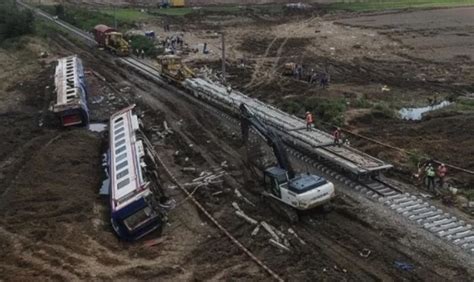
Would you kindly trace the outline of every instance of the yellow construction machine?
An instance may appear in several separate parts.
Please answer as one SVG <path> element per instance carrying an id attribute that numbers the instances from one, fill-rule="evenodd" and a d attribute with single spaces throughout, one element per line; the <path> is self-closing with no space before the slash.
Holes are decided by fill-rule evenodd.
<path id="1" fill-rule="evenodd" d="M 122 33 L 119 32 L 113 28 L 101 24 L 96 26 L 93 31 L 94 37 L 99 46 L 106 49 L 119 56 L 128 56 L 130 52 L 130 47 L 127 41 L 123 37 Z"/>
<path id="2" fill-rule="evenodd" d="M 182 58 L 176 55 L 164 55 L 157 58 L 158 63 L 160 67 L 160 72 L 164 77 L 173 82 L 181 82 L 188 78 L 195 77 L 194 72 L 184 64 L 182 62 Z"/>
<path id="3" fill-rule="evenodd" d="M 293 75 L 296 68 L 296 64 L 292 62 L 288 63 L 285 63 L 283 67 L 283 75 L 287 76 L 291 76 Z"/>

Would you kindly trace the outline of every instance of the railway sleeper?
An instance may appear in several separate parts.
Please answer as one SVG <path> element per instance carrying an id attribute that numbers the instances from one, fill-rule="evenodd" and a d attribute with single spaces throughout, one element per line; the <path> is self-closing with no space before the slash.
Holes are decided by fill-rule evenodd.
<path id="1" fill-rule="evenodd" d="M 472 235 L 474 235 L 474 232 L 472 228 L 467 230 L 459 232 L 458 232 L 454 234 L 450 235 L 448 235 L 446 239 L 447 239 L 454 242 L 455 241 L 459 239 L 462 239 L 468 237 Z"/>
<path id="2" fill-rule="evenodd" d="M 456 245 L 463 245 L 467 243 L 474 242 L 474 233 L 473 231 L 472 236 L 465 237 L 461 239 L 457 239 L 454 241 L 452 242 Z"/>
<path id="3" fill-rule="evenodd" d="M 429 228 L 430 231 L 433 232 L 439 232 L 437 233 L 441 236 L 446 232 L 452 229 L 457 228 L 461 226 L 462 228 L 462 224 L 459 223 L 461 222 L 452 222 L 450 223 L 436 227 Z M 447 235 L 449 235 L 448 233 Z"/>
<path id="4" fill-rule="evenodd" d="M 454 228 L 450 229 L 446 231 L 442 231 L 438 233 L 440 236 L 444 237 L 469 230 L 471 230 L 472 226 L 470 225 L 462 225 Z"/>
<path id="5" fill-rule="evenodd" d="M 419 209 L 419 208 L 428 206 L 428 203 L 423 203 L 422 205 L 422 201 L 419 202 L 413 205 L 405 207 L 399 208 L 396 210 L 397 212 L 402 214 L 411 210 Z"/>
<path id="6" fill-rule="evenodd" d="M 458 219 L 456 217 L 452 217 L 450 218 L 446 218 L 434 221 L 430 223 L 426 223 L 422 226 L 427 229 L 439 226 L 453 222 L 457 221 Z"/>
<path id="7" fill-rule="evenodd" d="M 432 222 L 436 220 L 438 220 L 442 218 L 449 217 L 449 214 L 445 213 L 442 213 L 442 210 L 440 210 L 441 212 L 432 216 L 430 216 L 426 218 L 417 220 L 418 223 L 423 224 L 428 222 Z"/>
<path id="8" fill-rule="evenodd" d="M 424 213 L 430 211 L 429 204 L 427 203 L 426 203 L 420 207 L 420 208 L 408 211 L 403 212 L 402 214 L 405 216 L 410 217 L 410 216 Z"/>
<path id="9" fill-rule="evenodd" d="M 418 220 L 417 221 L 421 219 L 421 220 L 438 214 L 442 214 L 443 212 L 440 210 L 434 209 L 434 207 L 429 207 L 432 208 L 428 211 L 424 213 L 416 215 L 409 216 L 409 219 L 413 221 L 416 220 Z"/>

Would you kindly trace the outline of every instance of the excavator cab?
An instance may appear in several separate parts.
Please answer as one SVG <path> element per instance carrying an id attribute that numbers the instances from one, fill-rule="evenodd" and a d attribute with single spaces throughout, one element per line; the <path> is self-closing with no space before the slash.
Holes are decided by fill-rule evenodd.
<path id="1" fill-rule="evenodd" d="M 288 183 L 288 176 L 287 171 L 281 168 L 277 167 L 269 167 L 271 168 L 267 168 L 264 172 L 264 179 L 265 189 L 270 192 L 275 196 L 279 198 L 281 198 L 281 188 L 282 186 L 286 187 Z"/>

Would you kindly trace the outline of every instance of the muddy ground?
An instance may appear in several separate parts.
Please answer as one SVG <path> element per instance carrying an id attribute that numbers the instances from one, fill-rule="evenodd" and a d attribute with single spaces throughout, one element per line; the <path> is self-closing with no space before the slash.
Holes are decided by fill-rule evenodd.
<path id="1" fill-rule="evenodd" d="M 104 144 L 102 135 L 82 128 L 60 129 L 56 119 L 47 110 L 53 98 L 52 79 L 55 58 L 75 53 L 83 58 L 91 91 L 90 101 L 93 121 L 104 122 L 115 110 L 132 103 L 137 103 L 157 152 L 181 184 L 189 182 L 202 171 L 220 167 L 223 161 L 227 161 L 226 176 L 222 185 L 204 187 L 196 191 L 196 197 L 226 229 L 282 278 L 293 281 L 326 280 L 334 281 L 361 280 L 443 280 L 470 281 L 474 278 L 472 260 L 410 225 L 391 217 L 368 200 L 353 194 L 340 193 L 331 212 L 316 210 L 301 215 L 301 221 L 293 226 L 274 213 L 259 196 L 260 184 L 246 167 L 236 125 L 224 122 L 192 100 L 183 99 L 175 90 L 164 89 L 113 63 L 113 59 L 99 51 L 89 49 L 58 35 L 53 35 L 46 41 L 32 39 L 25 50 L 18 53 L 1 50 L 3 68 L 11 70 L 3 75 L 0 150 L 2 186 L 0 192 L 0 236 L 3 248 L 0 275 L 4 280 L 78 280 L 253 280 L 271 280 L 266 274 L 213 226 L 211 222 L 191 204 L 160 169 L 164 190 L 178 202 L 178 207 L 170 213 L 170 221 L 161 234 L 155 233 L 134 244 L 121 242 L 115 237 L 109 224 L 107 201 L 97 196 L 101 182 L 101 161 Z M 328 90 L 310 88 L 304 83 L 281 77 L 278 73 L 287 47 L 298 54 L 302 45 L 306 48 L 313 46 L 302 34 L 303 39 L 273 38 L 257 40 L 262 58 L 249 58 L 250 67 L 242 69 L 230 64 L 232 84 L 277 105 L 287 95 L 289 100 L 314 95 L 342 97 L 348 92 L 361 95 L 363 89 L 371 89 L 373 99 L 385 97 L 377 91 L 381 78 L 396 82 L 395 75 L 387 77 L 382 70 L 388 70 L 391 62 L 375 63 L 351 58 L 315 57 L 308 54 L 293 59 L 313 58 L 315 66 L 322 60 L 341 73 Z M 406 124 L 393 119 L 366 120 L 366 115 L 347 122 L 365 132 L 374 133 L 373 137 L 392 136 L 398 132 L 416 135 L 407 128 L 428 124 L 432 119 L 418 123 Z M 268 244 L 269 235 L 262 229 L 252 237 L 253 226 L 236 217 L 231 202 L 237 202 L 246 213 L 258 220 L 270 223 L 287 236 L 291 245 L 291 252 L 282 251 Z M 407 87 L 427 96 L 431 85 L 424 87 L 419 80 Z M 162 131 L 165 119 L 174 133 L 162 139 L 154 131 Z M 365 85 L 363 75 L 357 74 L 361 68 L 374 73 L 374 80 Z M 414 73 L 419 63 L 400 63 L 399 73 L 411 66 Z M 146 242 L 161 235 L 162 241 L 154 246 L 145 246 Z M 51 55 L 45 59 L 38 59 L 38 50 L 48 50 Z M 392 131 L 372 130 L 393 122 Z M 293 237 L 287 230 L 293 228 L 306 245 Z M 405 89 L 402 82 L 392 93 L 401 94 Z M 301 22 L 322 27 L 328 24 L 315 21 Z M 182 167 L 196 167 L 196 173 L 183 172 Z M 253 51 L 243 43 L 234 49 Z M 443 86 L 462 92 L 464 86 Z M 235 190 L 240 191 L 249 201 L 237 197 Z M 368 257 L 361 255 L 365 248 L 371 251 Z M 347 27 L 329 24 L 338 31 Z M 407 144 L 403 139 L 397 139 L 397 144 Z M 381 149 L 374 148 L 372 153 L 377 154 Z M 342 188 L 342 183 L 336 183 L 336 189 Z M 412 144 L 418 147 L 423 140 Z"/>
<path id="2" fill-rule="evenodd" d="M 209 55 L 191 54 L 187 59 L 191 65 L 197 68 L 208 66 L 220 74 L 220 38 L 214 31 L 224 31 L 226 35 L 228 80 L 233 87 L 303 117 L 306 110 L 314 111 L 318 126 L 327 130 L 333 130 L 328 124 L 318 124 L 319 121 L 342 125 L 353 131 L 406 150 L 426 159 L 432 158 L 473 171 L 474 158 L 470 150 L 473 144 L 469 128 L 473 111 L 472 104 L 473 85 L 472 50 L 473 26 L 468 16 L 472 13 L 473 7 L 416 11 L 392 12 L 368 15 L 329 13 L 322 8 L 316 7 L 283 17 L 273 15 L 264 19 L 250 15 L 238 17 L 227 15 L 208 17 L 205 22 L 189 17 L 183 23 L 175 24 L 174 29 L 186 29 L 184 36 L 193 47 L 206 42 L 212 51 Z M 396 165 L 409 178 L 414 169 L 414 161 L 409 161 L 410 157 L 363 140 L 353 139 L 355 145 Z M 330 87 L 323 88 L 282 75 L 284 65 L 287 61 L 302 64 L 304 69 L 330 73 Z M 399 118 L 398 111 L 404 107 L 426 106 L 444 100 L 456 102 L 442 111 L 428 114 L 420 121 L 405 121 Z M 474 179 L 473 175 L 451 170 L 449 174 L 451 184 L 456 187 L 471 189 Z M 147 28 L 160 28 L 150 23 Z"/>

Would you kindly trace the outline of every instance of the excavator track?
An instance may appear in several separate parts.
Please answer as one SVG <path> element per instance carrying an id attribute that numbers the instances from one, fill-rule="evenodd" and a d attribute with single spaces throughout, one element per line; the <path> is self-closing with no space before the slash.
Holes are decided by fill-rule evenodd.
<path id="1" fill-rule="evenodd" d="M 287 221 L 293 224 L 297 223 L 299 221 L 299 217 L 298 212 L 297 210 L 289 206 L 283 202 L 277 199 L 272 195 L 265 191 L 262 194 L 266 203 L 267 203 L 272 210 Z"/>

